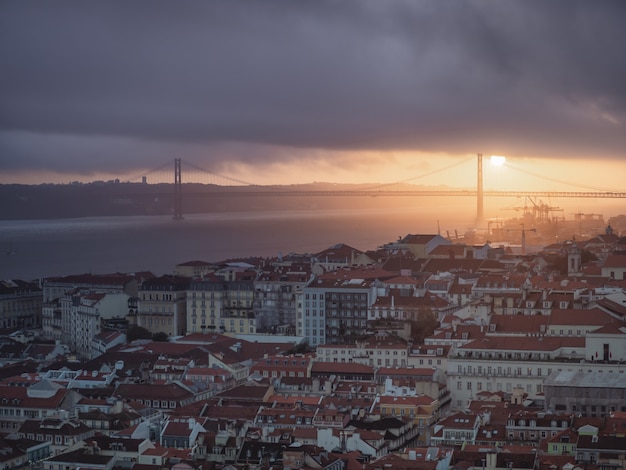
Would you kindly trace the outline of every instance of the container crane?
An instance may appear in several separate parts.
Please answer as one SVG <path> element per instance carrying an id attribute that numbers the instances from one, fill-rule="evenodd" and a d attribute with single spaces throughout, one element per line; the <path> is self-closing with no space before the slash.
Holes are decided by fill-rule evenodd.
<path id="1" fill-rule="evenodd" d="M 561 217 L 551 217 L 550 212 L 559 212 L 563 213 L 565 210 L 557 206 L 552 206 L 535 197 L 525 196 L 523 206 L 516 205 L 503 208 L 505 210 L 511 209 L 517 211 L 522 211 L 524 220 L 529 221 L 535 224 L 543 224 L 556 221 L 563 218 L 563 214 Z"/>

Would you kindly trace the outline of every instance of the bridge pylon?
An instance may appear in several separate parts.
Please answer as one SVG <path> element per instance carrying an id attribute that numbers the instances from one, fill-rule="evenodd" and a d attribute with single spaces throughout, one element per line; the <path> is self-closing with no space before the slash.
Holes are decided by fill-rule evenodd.
<path id="1" fill-rule="evenodd" d="M 477 210 L 476 223 L 478 227 L 480 224 L 484 223 L 484 207 L 483 202 L 484 198 L 483 185 L 483 157 L 482 153 L 478 153 L 477 156 Z"/>
<path id="2" fill-rule="evenodd" d="M 174 161 L 174 192 L 175 190 L 174 199 L 174 211 L 173 220 L 183 220 L 182 209 L 182 182 L 181 159 L 177 157 Z"/>

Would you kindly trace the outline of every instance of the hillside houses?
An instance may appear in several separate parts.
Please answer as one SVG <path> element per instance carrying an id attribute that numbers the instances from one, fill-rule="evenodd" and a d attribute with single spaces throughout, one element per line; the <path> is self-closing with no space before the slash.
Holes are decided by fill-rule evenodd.
<path id="1" fill-rule="evenodd" d="M 501 248 L 455 244 L 438 235 L 409 235 L 370 253 L 341 243 L 317 254 L 179 264 L 175 276 L 134 275 L 78 276 L 43 281 L 40 331 L 20 330 L 0 340 L 1 372 L 0 435 L 25 441 L 5 449 L 29 449 L 44 468 L 133 468 L 137 470 L 164 468 L 375 468 L 466 469 L 535 468 L 573 470 L 575 466 L 601 465 L 617 470 L 623 458 L 625 334 L 624 282 L 620 277 L 620 257 L 611 252 L 612 237 L 592 241 L 588 246 L 603 255 L 592 265 L 571 265 L 575 272 L 558 272 L 551 256 L 572 256 L 572 244 L 563 244 L 546 254 L 507 256 Z M 137 326 L 145 328 L 153 339 L 131 339 Z M 7 461 L 17 461 L 29 451 L 6 451 Z"/>

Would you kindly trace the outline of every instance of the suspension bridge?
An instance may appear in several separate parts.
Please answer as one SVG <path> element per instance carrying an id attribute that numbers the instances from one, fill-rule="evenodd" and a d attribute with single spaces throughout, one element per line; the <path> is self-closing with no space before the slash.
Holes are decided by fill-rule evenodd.
<path id="1" fill-rule="evenodd" d="M 484 197 L 549 198 L 626 199 L 626 190 L 605 189 L 572 183 L 536 174 L 508 165 L 507 166 L 530 176 L 554 183 L 568 185 L 577 189 L 565 191 L 484 190 L 483 183 L 482 154 L 478 154 L 476 161 L 476 187 L 471 189 L 425 189 L 415 183 L 419 180 L 448 170 L 467 162 L 462 160 L 454 164 L 407 179 L 392 183 L 373 185 L 350 185 L 350 189 L 342 185 L 336 188 L 321 187 L 313 185 L 261 185 L 222 175 L 177 158 L 128 181 L 159 188 L 149 194 L 156 198 L 173 199 L 173 219 L 183 219 L 184 200 L 192 198 L 248 197 L 252 198 L 273 197 L 321 197 L 361 197 L 402 196 L 423 197 L 427 196 L 470 197 L 476 198 L 477 220 L 484 220 L 483 205 Z"/>

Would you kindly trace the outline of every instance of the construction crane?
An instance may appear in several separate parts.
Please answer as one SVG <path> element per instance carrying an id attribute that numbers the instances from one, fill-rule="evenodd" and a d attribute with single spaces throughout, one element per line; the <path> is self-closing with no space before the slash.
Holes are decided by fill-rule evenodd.
<path id="1" fill-rule="evenodd" d="M 521 229 L 507 229 L 507 231 L 521 231 L 521 254 L 524 255 L 526 254 L 526 232 L 537 232 L 536 228 L 526 229 L 525 230 L 524 223 L 521 223 Z"/>

